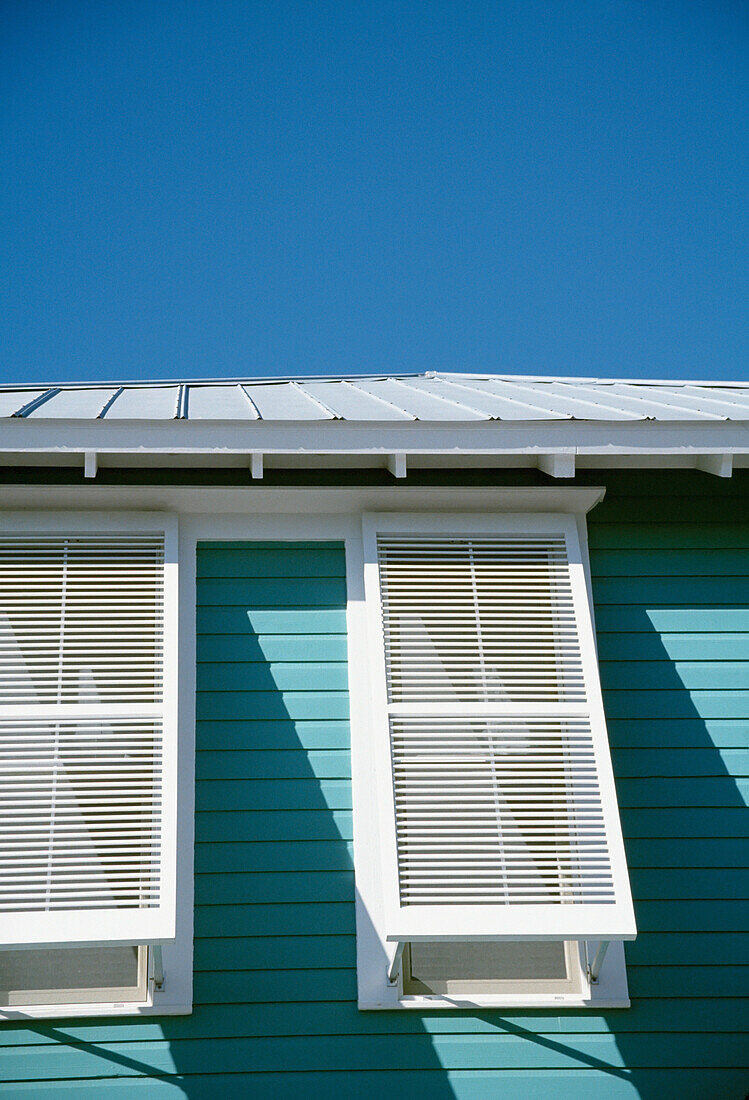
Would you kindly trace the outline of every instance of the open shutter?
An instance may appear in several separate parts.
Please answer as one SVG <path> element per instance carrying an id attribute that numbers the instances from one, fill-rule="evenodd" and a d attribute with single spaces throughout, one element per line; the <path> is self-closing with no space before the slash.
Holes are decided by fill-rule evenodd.
<path id="1" fill-rule="evenodd" d="M 485 939 L 632 939 L 635 929 L 600 692 L 590 611 L 575 520 L 565 516 L 497 517 L 493 523 L 477 517 L 368 516 L 365 520 L 365 581 L 374 656 L 374 708 L 378 748 L 386 931 L 388 940 Z"/>
<path id="2" fill-rule="evenodd" d="M 0 537 L 0 945 L 112 942 L 148 943 L 174 939 L 176 776 L 176 723 L 172 652 L 176 635 L 173 592 L 177 562 L 172 529 L 142 533 L 23 534 Z"/>

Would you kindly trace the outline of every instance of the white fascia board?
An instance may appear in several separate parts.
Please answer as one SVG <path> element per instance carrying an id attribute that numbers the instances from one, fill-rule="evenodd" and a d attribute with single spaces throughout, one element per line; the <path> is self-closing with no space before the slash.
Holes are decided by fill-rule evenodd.
<path id="1" fill-rule="evenodd" d="M 301 516 L 356 514 L 363 511 L 449 511 L 515 513 L 551 512 L 584 515 L 599 503 L 605 495 L 605 487 L 556 486 L 476 488 L 472 487 L 413 487 L 406 484 L 375 488 L 272 488 L 261 482 L 248 482 L 247 486 L 239 488 L 217 488 L 201 486 L 103 486 L 95 483 L 69 486 L 19 485 L 0 485 L 0 506 L 4 511 L 4 518 L 17 509 L 38 509 L 47 519 L 54 513 L 46 510 L 92 508 L 113 511 L 148 509 L 173 511 L 182 515 L 209 514 L 215 516 L 289 514 Z"/>
<path id="2" fill-rule="evenodd" d="M 33 421 L 17 418 L 2 421 L 2 451 L 20 453 L 47 452 L 54 454 L 95 450 L 101 455 L 196 454 L 245 454 L 258 450 L 266 455 L 299 454 L 387 455 L 399 452 L 409 455 L 529 455 L 536 458 L 555 453 L 583 455 L 680 454 L 703 455 L 733 453 L 749 455 L 749 422 L 691 422 L 687 423 L 579 421 L 540 422 L 420 423 L 287 422 L 129 421 Z"/>

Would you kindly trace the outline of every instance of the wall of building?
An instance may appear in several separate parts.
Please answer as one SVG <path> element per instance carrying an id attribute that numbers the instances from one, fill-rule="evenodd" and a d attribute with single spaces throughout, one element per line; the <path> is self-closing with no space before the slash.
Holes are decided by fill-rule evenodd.
<path id="1" fill-rule="evenodd" d="M 749 1089 L 746 992 L 749 986 L 747 919 L 746 769 L 749 704 L 749 479 L 741 473 L 725 484 L 701 474 L 605 474 L 585 481 L 609 486 L 606 499 L 590 516 L 589 531 L 601 668 L 621 811 L 640 934 L 627 951 L 632 1009 L 613 1012 L 360 1013 L 356 1007 L 354 920 L 346 678 L 344 551 L 337 544 L 205 544 L 199 553 L 195 1012 L 184 1018 L 14 1024 L 0 1026 L 0 1075 L 4 1096 L 219 1097 L 415 1097 L 520 1100 L 626 1098 L 740 1100 Z"/>

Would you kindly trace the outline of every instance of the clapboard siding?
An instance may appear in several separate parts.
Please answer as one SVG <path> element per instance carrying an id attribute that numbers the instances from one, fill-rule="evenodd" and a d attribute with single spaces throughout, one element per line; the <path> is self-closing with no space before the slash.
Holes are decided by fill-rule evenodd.
<path id="1" fill-rule="evenodd" d="M 198 554 L 198 752 L 197 759 L 195 1012 L 185 1019 L 88 1020 L 0 1028 L 0 1080 L 7 1082 L 3 1095 L 25 1097 L 80 1096 L 234 1098 L 429 1096 L 457 1100 L 631 1100 L 635 1098 L 740 1100 L 749 1088 L 746 1066 L 749 968 L 745 792 L 749 711 L 749 511 L 746 476 L 740 471 L 728 484 L 700 475 L 606 474 L 584 479 L 608 487 L 606 499 L 590 516 L 590 545 L 601 669 L 640 935 L 627 949 L 632 1009 L 615 1012 L 360 1013 L 356 1002 L 346 651 L 344 554 L 339 544 L 211 543 Z"/>

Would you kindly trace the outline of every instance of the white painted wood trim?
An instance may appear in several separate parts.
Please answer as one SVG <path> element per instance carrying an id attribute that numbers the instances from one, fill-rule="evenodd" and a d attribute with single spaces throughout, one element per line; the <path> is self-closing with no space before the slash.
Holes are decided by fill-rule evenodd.
<path id="1" fill-rule="evenodd" d="M 175 511 L 182 519 L 191 514 L 214 514 L 219 522 L 224 515 L 270 514 L 359 516 L 363 511 L 454 511 L 461 509 L 470 512 L 505 513 L 554 512 L 576 514 L 589 512 L 604 496 L 605 488 L 553 485 L 529 488 L 507 487 L 478 489 L 469 487 L 453 488 L 413 487 L 407 483 L 379 488 L 272 488 L 264 482 L 251 482 L 235 488 L 188 486 L 105 486 L 95 483 L 72 486 L 0 486 L 0 508 L 15 509 L 50 509 L 47 515 L 67 506 L 80 515 L 83 504 L 92 509 L 127 511 L 147 509 Z"/>
<path id="2" fill-rule="evenodd" d="M 696 465 L 697 469 L 721 478 L 731 478 L 733 471 L 733 453 L 723 453 L 721 454 L 713 454 L 703 455 L 698 458 Z"/>
<path id="3" fill-rule="evenodd" d="M 539 469 L 548 475 L 555 478 L 574 478 L 575 474 L 575 456 L 574 452 L 568 453 L 560 452 L 539 456 L 537 463 Z"/>
<path id="4" fill-rule="evenodd" d="M 404 479 L 407 475 L 407 458 L 405 452 L 400 451 L 388 456 L 387 461 L 387 467 L 392 476 L 398 479 Z"/>
<path id="5" fill-rule="evenodd" d="M 463 421 L 455 423 L 312 421 L 285 422 L 253 421 L 52 420 L 17 418 L 3 418 L 2 451 L 21 453 L 46 452 L 56 454 L 94 450 L 107 455 L 148 453 L 191 454 L 242 454 L 257 450 L 269 455 L 292 454 L 390 455 L 399 451 L 409 455 L 443 455 L 449 465 L 451 455 L 528 455 L 534 459 L 559 452 L 581 455 L 661 455 L 690 454 L 694 459 L 703 454 L 720 453 L 749 454 L 749 433 L 746 421 L 692 421 L 681 423 L 646 421 Z"/>

